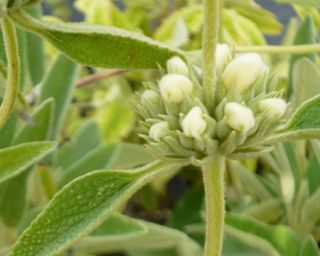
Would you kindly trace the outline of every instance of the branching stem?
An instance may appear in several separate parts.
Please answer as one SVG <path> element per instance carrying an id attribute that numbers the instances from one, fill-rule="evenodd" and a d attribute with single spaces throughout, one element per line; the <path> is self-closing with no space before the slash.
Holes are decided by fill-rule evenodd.
<path id="1" fill-rule="evenodd" d="M 11 21 L 7 17 L 3 17 L 1 21 L 4 42 L 7 60 L 7 73 L 6 88 L 2 103 L 0 107 L 0 128 L 2 128 L 10 116 L 14 108 L 14 106 L 17 96 L 19 88 L 20 61 L 18 49 L 18 45 L 16 31 L 15 27 Z"/>

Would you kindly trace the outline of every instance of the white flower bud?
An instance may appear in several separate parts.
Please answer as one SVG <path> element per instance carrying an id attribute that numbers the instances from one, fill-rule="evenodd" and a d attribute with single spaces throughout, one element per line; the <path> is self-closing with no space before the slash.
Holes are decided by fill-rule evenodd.
<path id="1" fill-rule="evenodd" d="M 173 57 L 167 61 L 167 69 L 168 73 L 172 73 L 179 74 L 183 75 L 188 76 L 189 72 L 188 66 L 186 64 L 180 57 Z"/>
<path id="2" fill-rule="evenodd" d="M 237 103 L 231 102 L 232 103 L 227 103 L 224 110 L 226 117 L 227 123 L 231 128 L 244 134 L 248 132 L 250 129 L 254 127 L 255 123 L 255 118 L 251 109 L 247 107 Z"/>
<path id="3" fill-rule="evenodd" d="M 207 124 L 207 123 L 203 117 L 203 115 L 202 111 L 200 107 L 193 107 L 188 113 L 182 121 L 182 129 L 185 135 L 195 138 L 199 137 L 206 130 Z"/>
<path id="4" fill-rule="evenodd" d="M 226 44 L 218 44 L 216 48 L 216 58 L 215 56 L 216 61 L 216 65 L 219 72 L 222 72 L 230 61 L 231 61 L 232 55 L 230 47 Z"/>
<path id="5" fill-rule="evenodd" d="M 159 97 L 158 93 L 154 91 L 149 89 L 150 90 L 146 90 L 142 93 L 141 98 L 141 102 L 143 102 L 158 103 L 159 101 Z"/>
<path id="6" fill-rule="evenodd" d="M 283 99 L 279 98 L 267 98 L 269 99 L 264 99 L 259 102 L 259 110 L 267 112 L 268 116 L 270 117 L 279 118 L 283 116 L 285 114 L 287 106 L 286 102 Z"/>
<path id="7" fill-rule="evenodd" d="M 162 97 L 168 102 L 173 103 L 181 103 L 183 100 L 185 96 L 187 96 L 191 95 L 193 89 L 193 85 L 191 80 L 187 77 L 183 75 L 177 74 L 168 74 L 161 79 L 159 84 Z"/>
<path id="8" fill-rule="evenodd" d="M 169 124 L 165 121 L 161 121 L 163 122 L 159 122 L 154 124 L 150 127 L 149 134 L 149 136 L 153 139 L 158 142 L 160 142 L 162 138 L 168 135 L 168 134 L 166 130 L 170 129 L 169 128 Z"/>
<path id="9" fill-rule="evenodd" d="M 229 63 L 224 72 L 222 77 L 226 90 L 230 90 L 234 89 L 240 92 L 244 91 L 251 86 L 268 71 L 268 67 L 266 65 L 263 61 L 260 55 L 253 53 L 249 53 L 247 54 L 241 54 L 236 57 L 233 61 Z"/>

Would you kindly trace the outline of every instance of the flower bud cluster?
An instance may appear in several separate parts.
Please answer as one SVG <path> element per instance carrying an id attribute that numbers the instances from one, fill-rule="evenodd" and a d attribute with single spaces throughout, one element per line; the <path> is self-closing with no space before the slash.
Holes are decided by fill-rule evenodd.
<path id="1" fill-rule="evenodd" d="M 284 122 L 287 110 L 287 104 L 281 97 L 281 92 L 274 88 L 275 75 L 271 75 L 268 67 L 260 55 L 253 53 L 233 56 L 231 49 L 226 45 L 219 45 L 217 49 L 216 60 L 218 75 L 216 86 L 216 93 L 209 104 L 205 100 L 208 92 L 204 90 L 195 68 L 187 65 L 185 61 L 178 57 L 171 58 L 167 63 L 167 73 L 155 84 L 150 83 L 146 85 L 147 89 L 141 95 L 139 102 L 135 105 L 142 118 L 143 133 L 141 135 L 159 156 L 175 158 L 195 158 L 199 159 L 217 153 L 232 157 L 241 154 L 248 154 L 262 150 L 261 143 L 274 132 L 276 128 Z"/>

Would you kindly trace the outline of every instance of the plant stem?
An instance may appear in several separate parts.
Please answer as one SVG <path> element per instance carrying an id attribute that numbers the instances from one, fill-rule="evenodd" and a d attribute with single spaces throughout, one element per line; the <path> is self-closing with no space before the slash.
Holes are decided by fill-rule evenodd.
<path id="1" fill-rule="evenodd" d="M 205 100 L 209 107 L 213 106 L 215 97 L 215 78 L 216 74 L 215 59 L 215 53 L 216 45 L 218 41 L 220 17 L 220 6 L 221 0 L 203 0 L 203 7 L 204 13 L 203 26 L 202 51 L 203 57 L 202 78 L 203 88 L 205 92 Z"/>
<path id="2" fill-rule="evenodd" d="M 0 128 L 2 128 L 10 116 L 13 110 L 15 101 L 17 97 L 19 86 L 20 61 L 18 50 L 18 46 L 17 39 L 16 30 L 13 24 L 7 17 L 2 17 L 2 29 L 5 48 L 7 60 L 7 71 L 6 88 L 4 96 L 2 103 L 0 107 Z"/>
<path id="3" fill-rule="evenodd" d="M 223 239 L 224 229 L 225 205 L 225 197 L 224 199 L 225 192 L 224 181 L 225 159 L 223 156 L 217 155 L 210 159 L 210 161 L 205 163 L 202 167 L 203 177 L 205 189 L 206 218 L 206 231 L 205 252 L 204 256 L 220 256 L 222 252 Z"/>
<path id="4" fill-rule="evenodd" d="M 219 24 L 220 22 L 219 27 L 219 36 L 218 41 L 219 43 L 223 43 L 223 18 L 224 4 L 224 0 L 220 0 L 220 8 L 219 13 L 220 17 L 219 17 L 220 19 Z"/>
<path id="5" fill-rule="evenodd" d="M 293 45 L 287 46 L 289 45 L 277 46 L 273 45 L 275 46 L 270 45 L 266 46 L 236 46 L 235 48 L 236 52 L 242 53 L 245 52 L 257 52 L 261 53 L 278 54 L 305 54 L 309 53 L 320 52 L 320 44 L 308 44 L 306 45 Z"/>

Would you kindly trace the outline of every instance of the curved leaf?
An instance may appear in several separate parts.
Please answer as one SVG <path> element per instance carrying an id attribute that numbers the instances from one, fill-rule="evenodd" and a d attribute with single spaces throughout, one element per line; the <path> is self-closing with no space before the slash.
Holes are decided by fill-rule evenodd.
<path id="1" fill-rule="evenodd" d="M 255 245 L 269 251 L 270 255 L 287 256 L 299 256 L 300 244 L 297 235 L 292 231 L 286 227 L 282 226 L 271 226 L 255 220 L 249 217 L 232 214 L 226 216 L 227 231 L 231 234 L 237 237 L 241 240 L 245 242 L 250 243 L 250 245 Z"/>
<path id="2" fill-rule="evenodd" d="M 185 165 L 180 163 L 165 163 L 157 161 L 153 163 L 137 170 L 122 171 L 96 171 L 81 177 L 68 184 L 59 192 L 55 196 L 46 208 L 32 223 L 25 231 L 13 248 L 10 256 L 47 256 L 56 254 L 67 248 L 80 238 L 92 231 L 108 218 L 113 211 L 131 197 L 135 192 L 152 179 L 165 171 Z"/>
<path id="3" fill-rule="evenodd" d="M 11 17 L 22 27 L 43 37 L 53 44 L 56 48 L 75 61 L 83 65 L 106 68 L 121 68 L 140 69 L 157 68 L 159 64 L 164 66 L 167 60 L 173 56 L 179 55 L 183 57 L 182 53 L 157 42 L 149 38 L 139 34 L 121 29 L 110 27 L 92 25 L 81 23 L 74 24 L 70 23 L 60 24 L 54 24 L 34 19 L 21 11 L 11 12 Z"/>
<path id="4" fill-rule="evenodd" d="M 31 143 L 27 143 L 12 147 L 7 148 L 0 150 L 0 182 L 1 182 L 14 176 L 17 175 L 40 159 L 53 150 L 56 144 L 52 142 L 33 142 Z"/>
<path id="5" fill-rule="evenodd" d="M 300 106 L 292 116 L 285 126 L 279 130 L 276 134 L 272 136 L 265 141 L 267 143 L 276 143 L 282 141 L 286 141 L 296 139 L 301 139 L 320 138 L 320 95 L 318 95 L 305 102 Z"/>

